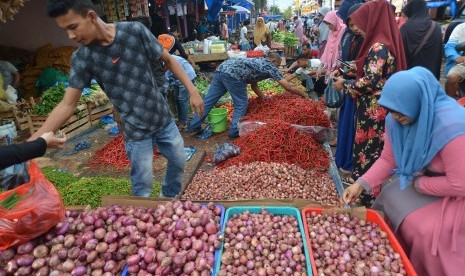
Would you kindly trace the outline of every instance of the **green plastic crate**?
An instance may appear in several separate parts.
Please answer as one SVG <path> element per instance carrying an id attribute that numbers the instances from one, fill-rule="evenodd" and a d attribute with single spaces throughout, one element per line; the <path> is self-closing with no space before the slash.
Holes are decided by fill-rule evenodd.
<path id="1" fill-rule="evenodd" d="M 297 208 L 291 207 L 265 206 L 242 206 L 238 207 L 232 207 L 227 209 L 226 212 L 221 229 L 222 234 L 226 226 L 227 221 L 235 214 L 240 214 L 245 211 L 249 211 L 251 213 L 260 213 L 263 208 L 270 213 L 276 215 L 289 215 L 297 218 L 302 239 L 306 263 L 307 276 L 312 276 L 312 270 L 308 248 L 303 224 L 300 212 Z M 214 275 L 218 275 L 219 271 L 221 267 L 221 258 L 223 251 L 224 242 L 220 246 L 218 257 L 215 261 Z"/>

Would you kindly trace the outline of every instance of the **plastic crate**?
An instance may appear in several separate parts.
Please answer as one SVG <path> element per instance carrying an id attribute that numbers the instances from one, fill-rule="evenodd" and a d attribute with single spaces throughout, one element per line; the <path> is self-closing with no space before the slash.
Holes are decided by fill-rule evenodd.
<path id="1" fill-rule="evenodd" d="M 401 255 L 401 259 L 408 276 L 415 276 L 417 275 L 411 263 L 394 234 L 386 223 L 382 218 L 377 212 L 373 210 L 367 209 L 366 217 L 366 221 L 370 222 L 374 222 L 378 224 L 381 229 L 387 233 L 390 244 L 397 253 Z M 309 229 L 307 220 L 306 215 L 314 211 L 320 215 L 325 208 L 308 207 L 302 210 L 302 217 L 304 225 L 305 233 L 306 238 L 308 243 L 307 245 L 309 252 L 313 271 L 314 275 L 318 275 L 317 270 L 314 264 L 315 262 L 309 234 Z"/>
<path id="2" fill-rule="evenodd" d="M 219 233 L 221 233 L 223 232 L 225 213 L 225 207 L 220 204 L 215 204 L 215 205 L 220 207 L 221 209 L 220 222 L 220 229 Z M 214 263 L 213 268 L 214 268 L 218 265 L 217 262 L 218 261 L 220 260 L 222 250 L 222 246 L 221 249 L 217 249 L 215 252 L 214 257 Z M 124 269 L 121 274 L 121 276 L 125 276 L 129 275 L 128 272 L 128 266 L 127 264 L 124 268 Z M 211 276 L 217 275 L 215 273 L 215 269 L 213 269 L 211 273 Z M 205 207 L 206 205 L 207 204 L 202 204 L 202 207 Z"/>
<path id="3" fill-rule="evenodd" d="M 311 265 L 309 251 L 307 247 L 307 242 L 306 237 L 304 233 L 304 227 L 299 210 L 293 207 L 264 206 L 241 206 L 239 207 L 232 207 L 227 209 L 225 217 L 223 221 L 222 230 L 220 231 L 224 231 L 227 222 L 232 215 L 236 214 L 240 214 L 245 211 L 249 211 L 251 213 L 260 213 L 264 207 L 264 209 L 272 214 L 277 215 L 289 215 L 297 218 L 299 225 L 299 229 L 302 235 L 302 240 L 303 244 L 306 263 L 307 275 L 312 276 L 312 267 Z M 223 251 L 224 241 L 221 245 L 219 252 L 218 257 L 215 261 L 214 275 L 218 274 L 221 267 L 221 258 Z"/>

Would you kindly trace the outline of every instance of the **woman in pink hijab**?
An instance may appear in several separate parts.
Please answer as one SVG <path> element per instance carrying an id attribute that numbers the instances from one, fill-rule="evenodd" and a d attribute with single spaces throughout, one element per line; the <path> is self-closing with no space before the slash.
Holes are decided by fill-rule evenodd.
<path id="1" fill-rule="evenodd" d="M 340 56 L 339 46 L 344 32 L 346 28 L 346 26 L 341 18 L 338 17 L 336 11 L 331 11 L 326 14 L 323 20 L 327 25 L 330 30 L 324 52 L 323 53 L 320 59 L 322 65 L 326 71 L 326 78 L 328 78 L 330 74 L 337 66 L 338 60 Z"/>
<path id="2" fill-rule="evenodd" d="M 302 22 L 300 18 L 296 20 L 295 23 L 296 26 L 295 31 L 296 36 L 300 39 L 299 42 L 299 53 L 301 52 L 302 46 L 303 43 L 307 42 L 308 39 L 307 38 L 305 35 L 305 34 Z"/>

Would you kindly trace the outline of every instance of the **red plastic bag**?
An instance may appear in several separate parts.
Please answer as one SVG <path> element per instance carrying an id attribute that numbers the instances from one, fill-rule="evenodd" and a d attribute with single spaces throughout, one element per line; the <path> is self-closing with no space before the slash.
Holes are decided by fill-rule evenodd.
<path id="1" fill-rule="evenodd" d="M 31 161 L 29 166 L 30 182 L 22 185 L 12 190 L 0 194 L 0 202 L 4 203 L 6 199 L 15 193 L 20 198 L 19 202 L 10 209 L 6 208 L 0 204 L 0 250 L 4 250 L 12 246 L 20 244 L 31 240 L 47 232 L 59 222 L 64 219 L 65 210 L 60 195 L 53 185 L 45 177 L 36 163 Z"/>

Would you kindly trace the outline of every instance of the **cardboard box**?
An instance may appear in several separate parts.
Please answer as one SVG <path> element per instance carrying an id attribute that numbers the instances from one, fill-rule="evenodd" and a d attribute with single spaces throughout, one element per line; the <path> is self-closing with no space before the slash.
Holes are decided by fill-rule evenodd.
<path id="1" fill-rule="evenodd" d="M 302 199 L 256 199 L 254 200 L 242 200 L 234 201 L 230 200 L 222 201 L 213 201 L 222 205 L 226 208 L 237 206 L 283 206 L 294 207 L 299 209 L 303 209 L 304 207 L 315 206 L 324 207 L 320 204 L 310 200 Z M 117 204 L 123 206 L 132 206 L 145 207 L 150 208 L 166 202 L 171 201 L 171 199 L 152 198 L 148 198 L 128 196 L 106 196 L 102 198 L 102 206 L 109 206 Z M 192 201 L 194 202 L 203 203 L 207 203 L 211 201 Z"/>

